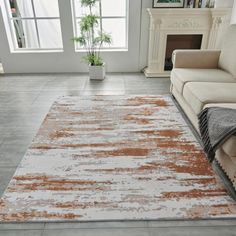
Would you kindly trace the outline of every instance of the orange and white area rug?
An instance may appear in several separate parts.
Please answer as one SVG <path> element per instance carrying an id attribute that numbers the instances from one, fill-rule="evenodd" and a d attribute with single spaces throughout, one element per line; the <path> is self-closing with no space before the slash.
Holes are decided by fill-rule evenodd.
<path id="1" fill-rule="evenodd" d="M 17 221 L 96 221 L 127 220 L 186 219 L 196 219 L 229 218 L 236 216 L 236 205 L 226 192 L 219 180 L 214 174 L 201 148 L 169 96 L 86 96 L 84 97 L 63 97 L 55 102 L 13 177 L 0 202 L 0 222 Z"/>

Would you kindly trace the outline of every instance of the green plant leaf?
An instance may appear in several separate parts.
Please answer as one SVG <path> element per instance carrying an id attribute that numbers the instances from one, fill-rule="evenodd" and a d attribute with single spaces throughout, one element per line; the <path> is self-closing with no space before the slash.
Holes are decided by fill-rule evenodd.
<path id="1" fill-rule="evenodd" d="M 103 62 L 102 58 L 95 53 L 91 53 L 93 54 L 89 54 L 83 57 L 83 61 L 84 61 L 89 64 L 93 66 L 100 66 L 104 63 Z"/>
<path id="2" fill-rule="evenodd" d="M 87 55 L 83 57 L 83 61 L 93 66 L 99 66 L 103 64 L 103 60 L 100 56 L 100 49 L 103 43 L 104 44 L 111 44 L 112 40 L 111 35 L 103 32 L 102 26 L 101 15 L 102 10 L 101 7 L 101 0 L 80 0 L 82 8 L 83 7 L 87 7 L 89 11 L 87 12 L 91 13 L 80 18 L 80 35 L 79 37 L 75 37 L 71 40 L 80 44 L 80 46 L 84 47 L 86 50 Z M 93 7 L 95 6 L 96 2 L 99 2 L 99 14 L 98 16 L 94 14 L 93 13 Z M 98 28 L 99 24 L 99 20 L 100 22 L 100 27 Z"/>
<path id="3" fill-rule="evenodd" d="M 91 7 L 95 5 L 98 0 L 81 0 L 81 6 L 84 7 L 90 7 L 91 5 Z"/>
<path id="4" fill-rule="evenodd" d="M 94 28 L 98 26 L 98 17 L 95 15 L 88 15 L 83 17 L 82 16 L 80 23 L 80 29 L 82 33 L 87 32 L 94 29 Z"/>
<path id="5" fill-rule="evenodd" d="M 81 37 L 76 37 L 72 38 L 73 41 L 79 43 L 81 47 L 82 46 L 86 46 L 86 38 L 83 36 L 79 36 Z"/>
<path id="6" fill-rule="evenodd" d="M 98 37 L 95 38 L 95 41 L 98 43 L 104 44 L 102 43 L 111 44 L 112 43 L 112 39 L 110 34 L 100 32 Z"/>

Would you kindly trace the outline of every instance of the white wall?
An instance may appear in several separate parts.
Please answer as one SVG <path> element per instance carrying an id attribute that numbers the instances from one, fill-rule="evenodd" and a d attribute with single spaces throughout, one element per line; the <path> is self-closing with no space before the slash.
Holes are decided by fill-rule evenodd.
<path id="1" fill-rule="evenodd" d="M 232 12 L 231 24 L 236 24 L 236 0 L 234 0 L 234 4 Z"/>
<path id="2" fill-rule="evenodd" d="M 149 16 L 146 9 L 152 7 L 152 0 L 143 0 L 141 8 L 142 8 L 141 15 L 141 28 L 140 41 L 140 45 L 139 64 L 139 68 L 140 70 L 143 69 L 147 66 L 148 56 L 148 52 L 149 34 Z"/>
<path id="3" fill-rule="evenodd" d="M 61 18 L 62 36 L 63 40 L 64 50 L 60 52 L 38 52 L 16 53 L 18 52 L 11 53 L 8 43 L 2 15 L 0 10 L 0 57 L 2 61 L 5 73 L 35 73 L 66 72 L 87 72 L 87 65 L 81 62 L 82 53 L 75 52 L 73 42 L 70 40 L 73 36 L 73 28 L 72 17 L 67 17 L 71 15 L 71 6 L 69 0 L 59 0 L 59 7 Z M 146 66 L 147 56 L 148 29 L 149 19 L 145 9 L 152 6 L 152 0 L 130 0 L 129 13 L 129 40 L 128 44 L 129 48 L 128 51 L 112 52 L 104 52 L 102 55 L 107 65 L 107 70 L 110 72 L 134 72 L 139 71 Z"/>
<path id="4" fill-rule="evenodd" d="M 71 7 L 68 0 L 59 0 L 59 5 L 61 17 L 61 22 L 64 51 L 60 52 L 53 52 L 36 53 L 32 52 L 28 53 L 11 53 L 9 47 L 4 25 L 3 18 L 0 9 L 0 60 L 3 64 L 4 70 L 7 73 L 39 73 L 62 72 L 87 72 L 87 65 L 81 62 L 82 53 L 75 52 L 73 42 L 70 40 L 73 36 L 73 30 L 72 17 L 67 17 L 71 15 Z M 129 43 L 128 41 L 129 48 L 128 52 L 104 52 L 102 55 L 107 65 L 107 70 L 110 72 L 136 72 L 141 70 L 147 66 L 149 31 L 149 17 L 146 9 L 152 7 L 152 0 L 129 0 L 130 4 L 129 9 Z M 0 0 L 1 5 L 2 0 Z"/>

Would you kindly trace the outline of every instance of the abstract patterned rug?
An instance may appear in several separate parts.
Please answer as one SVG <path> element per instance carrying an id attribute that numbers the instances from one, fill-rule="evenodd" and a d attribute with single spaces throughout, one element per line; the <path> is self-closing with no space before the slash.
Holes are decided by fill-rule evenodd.
<path id="1" fill-rule="evenodd" d="M 89 221 L 132 220 L 230 218 L 236 216 L 236 205 L 228 195 L 209 165 L 201 148 L 169 96 L 87 96 L 85 97 L 63 97 L 54 103 L 50 111 L 13 177 L 0 202 L 0 221 L 4 222 L 13 221 Z"/>

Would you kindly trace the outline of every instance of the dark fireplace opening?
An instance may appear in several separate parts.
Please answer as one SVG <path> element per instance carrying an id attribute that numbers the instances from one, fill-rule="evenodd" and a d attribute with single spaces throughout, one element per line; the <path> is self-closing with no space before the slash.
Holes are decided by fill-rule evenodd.
<path id="1" fill-rule="evenodd" d="M 167 42 L 165 60 L 165 66 L 164 64 L 165 71 L 169 71 L 172 70 L 173 67 L 172 60 L 171 61 L 173 51 L 177 49 L 201 49 L 202 39 L 203 35 L 168 35 L 167 38 Z"/>

